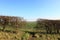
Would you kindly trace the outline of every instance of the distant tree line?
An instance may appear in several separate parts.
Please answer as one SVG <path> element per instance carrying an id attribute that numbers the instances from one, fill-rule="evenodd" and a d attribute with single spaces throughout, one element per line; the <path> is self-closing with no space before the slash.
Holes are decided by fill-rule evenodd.
<path id="1" fill-rule="evenodd" d="M 2 26 L 4 31 L 5 27 L 6 29 L 6 25 L 11 26 L 14 28 L 20 28 L 25 26 L 26 22 L 22 17 L 18 17 L 12 16 L 0 16 L 0 26 Z"/>
<path id="2" fill-rule="evenodd" d="M 37 22 L 37 24 L 35 28 L 37 29 L 41 29 L 42 28 L 40 27 L 45 28 L 46 32 L 48 33 L 52 33 L 52 31 L 56 31 L 54 32 L 59 33 L 60 27 L 60 20 L 54 20 L 42 19 L 38 19 Z"/>

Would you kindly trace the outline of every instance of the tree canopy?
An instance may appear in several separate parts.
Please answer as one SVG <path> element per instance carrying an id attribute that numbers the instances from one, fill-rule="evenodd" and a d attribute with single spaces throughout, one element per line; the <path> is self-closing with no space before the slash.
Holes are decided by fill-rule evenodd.
<path id="1" fill-rule="evenodd" d="M 26 21 L 21 17 L 9 16 L 0 16 L 0 26 L 3 26 L 3 31 L 5 29 L 6 25 L 7 25 L 18 28 L 21 27 L 23 27 L 26 23 Z"/>

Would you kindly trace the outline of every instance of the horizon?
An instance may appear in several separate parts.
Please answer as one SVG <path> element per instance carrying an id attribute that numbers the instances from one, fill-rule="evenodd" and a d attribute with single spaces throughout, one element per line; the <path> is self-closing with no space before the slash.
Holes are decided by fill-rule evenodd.
<path id="1" fill-rule="evenodd" d="M 22 18 L 28 22 L 33 22 L 39 20 L 37 19 L 42 19 L 53 20 L 60 20 L 60 18 L 42 18 L 30 19 L 28 20 L 23 17 Z M 10 16 L 13 17 L 21 17 L 19 16 Z M 6 15 L 0 15 L 1 16 L 8 16 Z"/>
<path id="2" fill-rule="evenodd" d="M 59 19 L 60 21 L 60 0 L 0 0 L 0 15 L 11 16 L 15 16 L 22 17 L 28 21 L 35 21 L 39 18 L 48 19 L 54 19 L 52 20 Z"/>

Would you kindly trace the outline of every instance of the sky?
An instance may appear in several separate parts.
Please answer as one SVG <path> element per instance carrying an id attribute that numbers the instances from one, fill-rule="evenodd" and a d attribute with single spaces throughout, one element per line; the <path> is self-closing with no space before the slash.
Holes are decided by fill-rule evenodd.
<path id="1" fill-rule="evenodd" d="M 43 18 L 52 19 L 60 19 L 60 0 L 0 0 L 0 15 L 13 16 L 17 16 L 22 17 L 28 21 L 33 21 L 39 18 Z"/>

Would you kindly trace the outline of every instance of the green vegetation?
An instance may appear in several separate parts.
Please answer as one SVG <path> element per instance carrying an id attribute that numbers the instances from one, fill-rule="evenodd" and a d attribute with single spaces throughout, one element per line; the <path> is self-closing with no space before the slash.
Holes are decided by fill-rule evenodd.
<path id="1" fill-rule="evenodd" d="M 26 28 L 34 28 L 36 26 L 36 22 L 27 22 L 26 24 Z"/>
<path id="2" fill-rule="evenodd" d="M 41 21 L 42 20 L 37 20 L 37 23 L 36 21 L 32 22 L 28 22 L 21 18 L 17 17 L 5 16 L 7 17 L 3 16 L 0 16 L 0 40 L 60 40 L 60 35 L 59 31 L 60 21 L 56 20 L 58 21 L 49 20 L 45 20 Z M 11 20 L 12 20 L 12 21 L 11 22 Z"/>

